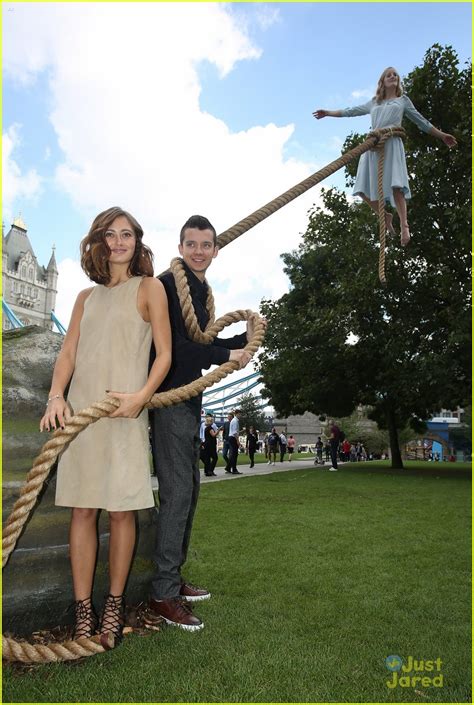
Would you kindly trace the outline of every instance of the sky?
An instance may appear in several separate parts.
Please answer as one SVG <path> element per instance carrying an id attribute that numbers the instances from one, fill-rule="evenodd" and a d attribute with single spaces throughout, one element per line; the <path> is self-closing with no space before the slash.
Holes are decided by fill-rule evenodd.
<path id="1" fill-rule="evenodd" d="M 89 283 L 79 266 L 79 244 L 97 213 L 117 204 L 134 214 L 145 230 L 145 241 L 154 252 L 156 274 L 164 270 L 177 251 L 179 229 L 192 213 L 209 217 L 218 234 L 339 156 L 347 134 L 368 131 L 371 118 L 314 120 L 312 113 L 316 108 L 336 109 L 365 102 L 374 94 L 378 77 L 385 67 L 394 65 L 403 77 L 419 64 L 432 44 L 452 45 L 462 65 L 471 58 L 471 3 L 311 3 L 57 2 L 33 3 L 3 2 L 3 219 L 6 231 L 20 211 L 40 264 L 47 265 L 54 244 L 59 272 L 56 316 L 67 327 L 75 297 Z M 223 249 L 207 274 L 215 295 L 217 316 L 242 307 L 258 310 L 262 298 L 278 298 L 289 289 L 280 255 L 296 248 L 307 225 L 309 209 L 321 203 L 319 184 Z M 344 175 L 340 171 L 321 185 L 344 188 Z"/>

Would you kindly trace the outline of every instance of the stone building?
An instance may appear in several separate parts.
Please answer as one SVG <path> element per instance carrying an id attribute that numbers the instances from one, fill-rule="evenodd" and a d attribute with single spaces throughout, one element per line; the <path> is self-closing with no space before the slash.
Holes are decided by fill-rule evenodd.
<path id="1" fill-rule="evenodd" d="M 20 321 L 25 325 L 36 325 L 52 330 L 51 311 L 55 308 L 58 272 L 55 257 L 54 247 L 47 267 L 41 266 L 38 262 L 27 234 L 27 228 L 20 216 L 14 220 L 8 233 L 3 238 L 2 265 L 3 293 L 3 299 Z M 8 330 L 13 327 L 6 314 L 2 310 L 2 330 Z"/>
<path id="2" fill-rule="evenodd" d="M 274 417 L 272 420 L 272 426 L 276 427 L 279 432 L 283 431 L 287 436 L 291 434 L 295 436 L 298 446 L 305 446 L 305 448 L 311 447 L 312 449 L 317 440 L 318 436 L 323 436 L 327 426 L 327 420 L 321 421 L 319 417 L 308 411 L 300 415 L 291 415 L 286 418 L 280 418 Z"/>

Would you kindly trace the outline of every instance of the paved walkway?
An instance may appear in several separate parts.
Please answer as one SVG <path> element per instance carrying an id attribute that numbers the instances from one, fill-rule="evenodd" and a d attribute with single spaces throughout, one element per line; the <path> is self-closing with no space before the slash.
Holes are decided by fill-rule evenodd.
<path id="1" fill-rule="evenodd" d="M 308 458 L 281 462 L 277 461 L 274 465 L 268 465 L 268 462 L 262 463 L 257 463 L 251 470 L 249 464 L 238 463 L 237 467 L 242 474 L 237 475 L 226 473 L 224 467 L 215 467 L 216 477 L 206 477 L 202 470 L 201 474 L 201 484 L 212 483 L 223 480 L 233 480 L 245 477 L 265 475 L 277 472 L 281 472 L 308 467 L 323 469 L 328 469 L 331 464 L 330 462 L 317 466 L 314 465 L 314 456 L 308 453 Z M 152 476 L 152 484 L 155 491 L 158 487 L 156 476 Z"/>

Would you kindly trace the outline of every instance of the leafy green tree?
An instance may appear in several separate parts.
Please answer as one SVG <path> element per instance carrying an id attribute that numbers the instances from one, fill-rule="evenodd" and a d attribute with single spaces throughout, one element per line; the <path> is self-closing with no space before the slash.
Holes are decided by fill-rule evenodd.
<path id="1" fill-rule="evenodd" d="M 397 239 L 390 240 L 387 255 L 387 286 L 383 289 L 378 282 L 378 223 L 366 206 L 348 202 L 345 195 L 332 188 L 323 192 L 324 208 L 314 208 L 299 250 L 282 255 L 292 288 L 279 301 L 263 301 L 262 310 L 269 322 L 261 364 L 266 391 L 279 414 L 314 412 L 348 417 L 359 402 L 372 408 L 370 415 L 381 429 L 388 429 L 393 467 L 403 468 L 397 433 L 408 424 L 415 431 L 422 431 L 426 419 L 439 409 L 465 405 L 470 396 L 470 282 L 471 184 L 470 126 L 471 114 L 470 67 L 460 68 L 454 50 L 435 45 L 427 52 L 423 65 L 413 70 L 403 81 L 417 109 L 436 125 L 458 137 L 459 148 L 451 151 L 435 139 L 407 126 L 406 152 L 413 197 L 408 209 L 413 241 L 403 250 Z M 345 149 L 363 138 L 356 135 L 346 141 Z M 354 179 L 348 171 L 348 184 Z"/>
<path id="2" fill-rule="evenodd" d="M 241 396 L 236 405 L 241 411 L 240 422 L 241 429 L 249 429 L 250 426 L 254 426 L 255 430 L 263 431 L 266 427 L 265 415 L 264 414 L 261 407 L 261 400 L 250 393 L 246 393 Z"/>

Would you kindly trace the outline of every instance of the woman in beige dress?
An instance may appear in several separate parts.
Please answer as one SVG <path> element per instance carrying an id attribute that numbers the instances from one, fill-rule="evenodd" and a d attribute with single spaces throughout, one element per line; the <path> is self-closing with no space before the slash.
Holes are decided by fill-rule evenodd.
<path id="1" fill-rule="evenodd" d="M 46 411 L 40 423 L 40 430 L 53 430 L 64 424 L 75 413 L 104 397 L 106 392 L 120 401 L 120 405 L 111 415 L 89 426 L 72 441 L 62 454 L 58 468 L 56 505 L 71 507 L 70 550 L 76 616 L 75 637 L 91 637 L 98 625 L 101 633 L 111 632 L 118 640 L 122 635 L 124 606 L 123 593 L 130 567 L 135 541 L 135 510 L 154 506 L 149 465 L 147 414 L 144 408 L 168 372 L 171 362 L 171 337 L 167 299 L 163 285 L 153 275 L 152 253 L 142 242 L 143 230 L 132 215 L 115 206 L 98 215 L 81 245 L 81 266 L 96 286 L 80 291 L 75 303 L 69 327 L 55 366 Z M 92 604 L 92 588 L 98 544 L 97 531 L 97 514 L 100 509 L 108 510 L 110 525 L 109 561 L 110 587 L 99 623 Z M 148 374 L 149 355 L 152 339 L 156 350 L 156 358 Z M 63 397 L 69 382 L 70 386 L 67 400 Z"/>

